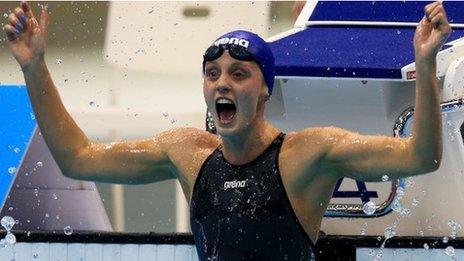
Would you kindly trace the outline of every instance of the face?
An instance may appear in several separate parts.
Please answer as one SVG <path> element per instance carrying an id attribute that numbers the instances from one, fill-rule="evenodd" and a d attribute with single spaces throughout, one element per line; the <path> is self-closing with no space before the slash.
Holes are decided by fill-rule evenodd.
<path id="1" fill-rule="evenodd" d="M 259 120 L 263 119 L 264 103 L 268 96 L 268 91 L 264 81 L 262 73 L 258 65 L 254 62 L 237 60 L 231 57 L 226 50 L 221 57 L 213 61 L 206 62 L 205 66 L 204 87 L 204 95 L 207 106 L 213 117 L 218 133 L 222 136 L 227 136 L 237 134 L 243 132 Z"/>

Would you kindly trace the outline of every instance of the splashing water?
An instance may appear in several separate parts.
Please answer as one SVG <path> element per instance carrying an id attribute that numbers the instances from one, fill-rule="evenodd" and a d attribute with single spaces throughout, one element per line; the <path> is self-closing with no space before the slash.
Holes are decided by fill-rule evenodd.
<path id="1" fill-rule="evenodd" d="M 4 239 L 6 244 L 9 245 L 14 245 L 16 242 L 16 237 L 10 232 L 8 232 Z"/>
<path id="2" fill-rule="evenodd" d="M 453 239 L 455 239 L 458 231 L 461 230 L 461 225 L 455 221 L 454 220 L 450 220 L 448 221 L 448 225 L 452 230 L 450 236 Z"/>
<path id="3" fill-rule="evenodd" d="M 64 233 L 67 235 L 71 235 L 73 233 L 73 229 L 69 226 L 66 226 L 64 229 Z"/>
<path id="4" fill-rule="evenodd" d="M 451 257 L 452 260 L 456 260 L 455 250 L 452 246 L 448 246 L 445 250 L 446 251 L 444 251 L 447 256 Z"/>
<path id="5" fill-rule="evenodd" d="M 385 239 L 389 239 L 396 235 L 396 234 L 395 230 L 391 227 L 387 227 L 386 229 L 385 227 L 384 233 Z"/>
<path id="6" fill-rule="evenodd" d="M 8 168 L 8 173 L 12 175 L 16 174 L 17 172 L 17 168 L 15 167 L 12 167 Z"/>
<path id="7" fill-rule="evenodd" d="M 429 245 L 426 243 L 424 243 L 423 246 L 424 249 L 428 250 L 429 249 Z"/>
<path id="8" fill-rule="evenodd" d="M 4 218 L 3 216 L 1 220 L 1 224 L 5 229 L 7 231 L 11 231 L 11 230 L 15 224 L 15 220 L 12 217 L 8 216 L 4 216 Z"/>
<path id="9" fill-rule="evenodd" d="M 370 201 L 366 203 L 363 206 L 363 211 L 366 215 L 370 215 L 374 214 L 375 210 L 376 210 L 376 206 L 374 202 Z"/>
<path id="10" fill-rule="evenodd" d="M 367 223 L 363 223 L 361 226 L 360 230 L 360 234 L 363 235 L 367 234 L 366 233 L 367 227 Z"/>
<path id="11" fill-rule="evenodd" d="M 444 236 L 442 240 L 442 242 L 446 244 L 447 242 L 448 244 L 449 238 L 450 237 L 445 236 Z"/>

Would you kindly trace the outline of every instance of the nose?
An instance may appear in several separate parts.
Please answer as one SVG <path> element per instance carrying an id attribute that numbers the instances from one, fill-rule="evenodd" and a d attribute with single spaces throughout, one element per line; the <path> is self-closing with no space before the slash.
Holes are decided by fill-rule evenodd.
<path id="1" fill-rule="evenodd" d="M 219 93 L 223 94 L 229 92 L 231 88 L 226 75 L 221 75 L 217 83 L 217 87 L 216 88 Z"/>
<path id="2" fill-rule="evenodd" d="M 223 94 L 227 93 L 230 89 L 229 85 L 225 84 L 226 85 L 218 85 L 217 88 L 218 92 L 222 94 Z"/>

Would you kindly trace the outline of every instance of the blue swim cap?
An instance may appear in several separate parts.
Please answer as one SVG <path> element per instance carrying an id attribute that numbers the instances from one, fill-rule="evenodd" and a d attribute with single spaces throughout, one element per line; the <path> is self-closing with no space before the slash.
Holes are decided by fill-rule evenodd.
<path id="1" fill-rule="evenodd" d="M 214 42 L 211 46 L 218 46 L 228 48 L 232 45 L 236 45 L 244 47 L 252 56 L 252 60 L 256 62 L 260 68 L 267 86 L 269 94 L 272 94 L 272 89 L 273 89 L 275 73 L 274 64 L 275 60 L 272 52 L 270 48 L 266 42 L 260 37 L 258 35 L 248 31 L 241 30 L 237 30 L 225 34 L 218 38 Z M 204 58 L 203 67 L 203 71 L 204 69 L 205 59 Z"/>

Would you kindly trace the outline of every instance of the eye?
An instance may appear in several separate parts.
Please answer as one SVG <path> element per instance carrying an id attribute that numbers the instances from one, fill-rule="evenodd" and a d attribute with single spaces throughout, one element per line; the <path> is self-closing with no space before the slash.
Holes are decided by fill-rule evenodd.
<path id="1" fill-rule="evenodd" d="M 248 76 L 248 75 L 249 74 L 244 71 L 240 69 L 241 70 L 234 70 L 232 73 L 232 75 L 234 78 L 239 80 L 244 79 Z"/>
<path id="2" fill-rule="evenodd" d="M 220 74 L 218 69 L 214 68 L 207 68 L 205 72 L 205 76 L 210 80 L 212 81 L 216 80 L 219 76 Z"/>

